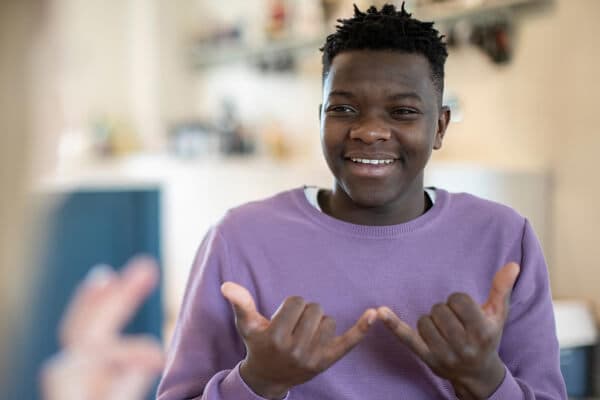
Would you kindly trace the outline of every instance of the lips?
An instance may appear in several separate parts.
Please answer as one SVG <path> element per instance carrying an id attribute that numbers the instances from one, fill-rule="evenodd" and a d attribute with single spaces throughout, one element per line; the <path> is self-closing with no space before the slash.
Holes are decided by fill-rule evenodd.
<path id="1" fill-rule="evenodd" d="M 395 160 L 399 159 L 399 156 L 395 154 L 387 152 L 375 152 L 371 153 L 367 152 L 349 152 L 344 155 L 344 159 L 354 159 L 377 160 Z"/>
<path id="2" fill-rule="evenodd" d="M 371 159 L 355 158 L 351 158 L 350 160 L 355 163 L 366 164 L 376 165 L 383 164 L 391 164 L 396 161 L 393 159 Z"/>
<path id="3" fill-rule="evenodd" d="M 388 153 L 381 153 L 349 152 L 344 157 L 345 164 L 347 169 L 350 174 L 357 176 L 369 178 L 383 178 L 393 173 L 395 166 L 399 159 L 396 155 Z"/>

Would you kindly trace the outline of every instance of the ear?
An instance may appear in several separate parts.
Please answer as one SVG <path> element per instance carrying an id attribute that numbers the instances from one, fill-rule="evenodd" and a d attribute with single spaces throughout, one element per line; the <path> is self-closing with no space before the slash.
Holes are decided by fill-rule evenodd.
<path id="1" fill-rule="evenodd" d="M 323 105 L 321 104 L 319 104 L 318 109 L 318 116 L 319 122 L 321 121 L 321 117 L 322 109 Z"/>
<path id="2" fill-rule="evenodd" d="M 446 132 L 446 130 L 450 121 L 451 112 L 449 106 L 442 106 L 439 115 L 437 123 L 437 130 L 435 136 L 433 149 L 438 150 L 442 147 L 442 143 Z"/>

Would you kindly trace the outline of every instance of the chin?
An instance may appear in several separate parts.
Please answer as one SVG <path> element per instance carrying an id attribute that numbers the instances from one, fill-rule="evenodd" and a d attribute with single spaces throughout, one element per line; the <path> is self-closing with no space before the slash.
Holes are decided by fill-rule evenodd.
<path id="1" fill-rule="evenodd" d="M 370 188 L 361 187 L 354 190 L 350 187 L 346 186 L 347 190 L 344 190 L 352 202 L 362 207 L 373 208 L 384 207 L 399 197 L 397 193 L 393 193 L 386 189 Z"/>

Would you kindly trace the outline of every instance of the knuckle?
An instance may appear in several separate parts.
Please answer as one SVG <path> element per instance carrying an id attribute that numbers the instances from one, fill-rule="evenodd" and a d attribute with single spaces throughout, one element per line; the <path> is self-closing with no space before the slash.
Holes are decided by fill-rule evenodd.
<path id="1" fill-rule="evenodd" d="M 445 352 L 443 359 L 444 359 L 444 363 L 449 367 L 454 368 L 458 363 L 458 357 L 453 353 L 455 352 L 447 351 L 449 352 Z"/>
<path id="2" fill-rule="evenodd" d="M 466 362 L 471 362 L 477 360 L 477 351 L 475 347 L 469 344 L 466 344 L 460 348 L 460 358 Z"/>
<path id="3" fill-rule="evenodd" d="M 495 332 L 488 328 L 484 328 L 480 330 L 479 335 L 479 339 L 483 347 L 486 347 L 494 343 L 496 337 Z"/>
<path id="4" fill-rule="evenodd" d="M 479 324 L 471 329 L 470 330 L 470 334 L 476 341 L 478 343 L 488 340 L 492 333 L 488 326 L 485 325 L 487 324 Z"/>
<path id="5" fill-rule="evenodd" d="M 322 370 L 321 366 L 321 362 L 319 358 L 318 358 L 314 356 L 310 358 L 309 358 L 306 363 L 306 368 L 309 372 L 314 373 L 318 373 Z"/>
<path id="6" fill-rule="evenodd" d="M 417 322 L 417 327 L 420 331 L 428 326 L 430 320 L 430 316 L 428 315 L 424 315 L 420 317 Z"/>
<path id="7" fill-rule="evenodd" d="M 448 339 L 452 340 L 456 343 L 460 344 L 461 346 L 465 341 L 466 337 L 464 333 L 465 332 L 461 330 L 461 328 L 456 326 L 452 324 L 448 324 L 448 325 L 443 327 L 443 330 Z"/>
<path id="8" fill-rule="evenodd" d="M 286 304 L 298 306 L 303 306 L 305 303 L 304 299 L 300 296 L 289 296 L 284 300 L 284 304 Z"/>
<path id="9" fill-rule="evenodd" d="M 323 327 L 326 331 L 331 331 L 335 332 L 336 328 L 336 323 L 335 319 L 330 316 L 325 315 L 322 319 L 321 323 Z"/>
<path id="10" fill-rule="evenodd" d="M 312 302 L 306 305 L 307 310 L 308 310 L 315 313 L 315 314 L 319 314 L 321 315 L 323 314 L 323 310 L 320 304 Z"/>
<path id="11" fill-rule="evenodd" d="M 466 305 L 470 300 L 470 296 L 468 294 L 461 292 L 451 294 L 448 298 L 447 303 L 452 306 L 457 307 L 462 307 Z"/>
<path id="12" fill-rule="evenodd" d="M 285 352 L 289 351 L 290 347 L 290 342 L 282 335 L 278 334 L 274 334 L 271 338 L 271 344 L 274 349 L 275 350 L 279 352 Z"/>
<path id="13" fill-rule="evenodd" d="M 444 303 L 437 303 L 432 307 L 431 312 L 432 315 L 439 315 L 443 312 L 445 311 L 446 304 Z"/>
<path id="14" fill-rule="evenodd" d="M 479 343 L 483 344 L 489 341 L 489 333 L 484 329 L 478 329 L 476 332 L 476 337 Z"/>
<path id="15" fill-rule="evenodd" d="M 301 348 L 297 346 L 292 349 L 291 350 L 290 354 L 292 358 L 296 363 L 300 364 L 304 364 L 305 362 L 304 352 L 302 348 Z"/>

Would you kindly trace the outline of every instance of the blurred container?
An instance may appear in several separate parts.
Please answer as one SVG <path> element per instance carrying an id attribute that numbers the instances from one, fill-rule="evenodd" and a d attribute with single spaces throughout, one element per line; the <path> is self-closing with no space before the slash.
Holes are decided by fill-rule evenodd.
<path id="1" fill-rule="evenodd" d="M 592 354 L 597 341 L 598 334 L 594 317 L 590 307 L 585 302 L 572 300 L 574 301 L 554 301 L 557 334 L 560 347 L 560 366 L 567 388 L 568 395 L 577 397 L 590 396 L 592 379 Z"/>
<path id="2" fill-rule="evenodd" d="M 126 118 L 100 117 L 92 122 L 93 148 L 96 156 L 105 157 L 126 156 L 141 150 L 142 144 L 138 135 L 132 127 L 131 123 Z"/>
<path id="3" fill-rule="evenodd" d="M 187 159 L 204 158 L 215 155 L 219 152 L 220 137 L 216 129 L 207 123 L 189 121 L 191 122 L 180 123 L 176 125 L 171 129 L 169 139 L 169 146 L 171 151 L 178 157 Z"/>

